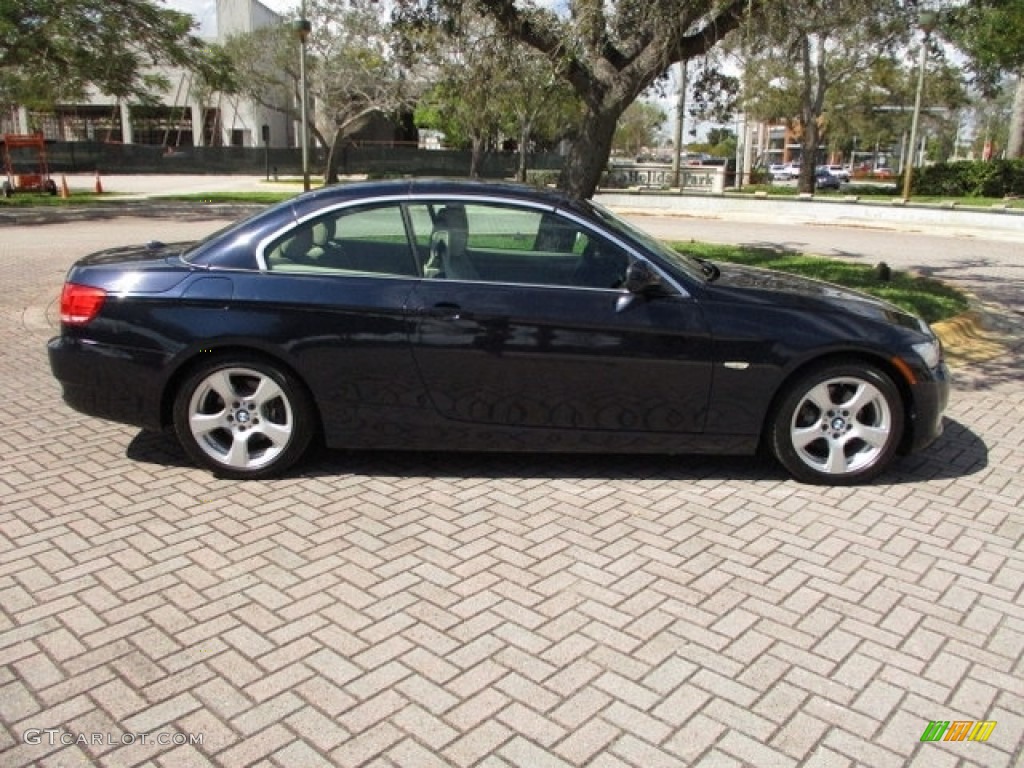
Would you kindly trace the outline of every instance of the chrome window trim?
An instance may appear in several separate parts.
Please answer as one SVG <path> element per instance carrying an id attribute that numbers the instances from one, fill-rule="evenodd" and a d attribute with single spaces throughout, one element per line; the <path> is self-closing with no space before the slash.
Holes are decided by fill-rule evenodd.
<path id="1" fill-rule="evenodd" d="M 306 222 L 323 216 L 332 212 L 367 205 L 371 205 L 379 203 L 395 202 L 401 205 L 407 198 L 408 194 L 394 194 L 375 197 L 354 199 L 341 201 L 335 204 L 322 207 L 277 229 L 258 242 L 256 246 L 255 259 L 258 270 L 272 275 L 275 271 L 269 268 L 266 261 L 266 249 L 269 244 L 286 233 L 296 229 Z M 403 229 L 402 234 L 408 238 L 408 233 Z"/>
<path id="2" fill-rule="evenodd" d="M 634 259 L 647 261 L 670 287 L 683 298 L 692 298 L 691 293 L 677 280 L 659 265 L 615 234 L 597 228 L 581 216 L 550 202 L 516 198 L 495 197 L 491 195 L 468 193 L 444 194 L 432 192 L 392 194 L 341 201 L 318 209 L 272 232 L 257 243 L 255 258 L 258 271 L 268 274 L 278 274 L 301 275 L 305 273 L 276 272 L 268 267 L 266 261 L 266 247 L 273 241 L 308 221 L 343 209 L 390 203 L 401 205 L 416 202 L 448 202 L 475 203 L 520 208 L 555 214 L 573 222 L 577 226 L 610 241 Z M 457 283 L 522 287 L 531 287 L 622 294 L 622 289 L 481 280 L 444 279 L 446 283 Z M 367 273 L 366 278 L 417 280 L 431 279 L 421 276 L 405 276 L 382 273 Z M 402 232 L 408 237 L 409 232 Z"/>
<path id="3" fill-rule="evenodd" d="M 616 235 L 595 228 L 590 222 L 571 212 L 563 209 L 556 209 L 556 213 L 576 223 L 589 231 L 593 231 L 605 239 L 609 240 L 625 251 L 635 260 L 642 260 L 646 262 L 683 298 L 692 298 L 691 294 L 674 278 L 663 269 L 659 264 L 652 262 L 648 256 L 640 252 Z M 616 293 L 622 293 L 620 289 L 595 289 L 599 290 L 610 290 Z"/>

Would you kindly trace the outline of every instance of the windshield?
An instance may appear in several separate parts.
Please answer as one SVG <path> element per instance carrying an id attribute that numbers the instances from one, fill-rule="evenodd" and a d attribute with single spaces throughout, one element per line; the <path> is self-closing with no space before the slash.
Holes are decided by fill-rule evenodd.
<path id="1" fill-rule="evenodd" d="M 613 213 L 609 210 L 591 201 L 586 202 L 594 215 L 610 229 L 640 244 L 694 279 L 702 282 L 707 279 L 708 273 L 696 260 L 675 250 L 668 245 Z"/>

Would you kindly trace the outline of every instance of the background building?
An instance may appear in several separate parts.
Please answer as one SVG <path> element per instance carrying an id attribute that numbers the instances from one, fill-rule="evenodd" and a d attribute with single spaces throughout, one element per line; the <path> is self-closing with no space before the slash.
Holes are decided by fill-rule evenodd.
<path id="1" fill-rule="evenodd" d="M 264 125 L 272 147 L 294 147 L 297 129 L 284 109 L 272 109 L 240 97 L 204 92 L 191 72 L 171 67 L 163 67 L 155 70 L 170 83 L 153 105 L 126 103 L 92 89 L 83 103 L 57 105 L 51 112 L 30 112 L 23 106 L 0 116 L 0 133 L 24 133 L 42 131 L 48 140 L 62 142 L 84 141 L 163 146 L 170 152 L 180 147 L 218 146 L 263 147 Z M 217 42 L 223 42 L 230 36 L 247 33 L 265 26 L 285 23 L 283 18 L 257 0 L 217 0 Z"/>

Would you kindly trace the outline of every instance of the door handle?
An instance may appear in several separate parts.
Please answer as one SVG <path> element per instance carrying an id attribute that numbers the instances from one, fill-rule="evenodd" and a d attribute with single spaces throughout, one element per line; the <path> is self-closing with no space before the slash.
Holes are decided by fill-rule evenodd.
<path id="1" fill-rule="evenodd" d="M 440 302 L 425 310 L 425 314 L 434 317 L 442 317 L 455 320 L 462 319 L 466 317 L 459 304 L 452 302 Z"/>

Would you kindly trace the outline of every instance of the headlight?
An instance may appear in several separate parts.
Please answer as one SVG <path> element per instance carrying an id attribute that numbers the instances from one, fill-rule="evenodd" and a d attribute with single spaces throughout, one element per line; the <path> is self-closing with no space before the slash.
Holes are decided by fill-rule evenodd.
<path id="1" fill-rule="evenodd" d="M 941 342 L 936 338 L 932 338 L 931 340 L 912 345 L 912 349 L 922 360 L 929 369 L 934 369 L 940 364 L 942 356 Z"/>

